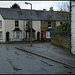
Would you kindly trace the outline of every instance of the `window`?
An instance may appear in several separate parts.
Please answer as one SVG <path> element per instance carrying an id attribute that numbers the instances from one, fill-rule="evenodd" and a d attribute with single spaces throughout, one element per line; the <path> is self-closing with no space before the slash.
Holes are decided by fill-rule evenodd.
<path id="1" fill-rule="evenodd" d="M 30 32 L 26 32 L 26 39 L 29 39 L 30 37 Z M 32 32 L 32 36 L 34 40 L 35 38 L 35 32 Z"/>
<path id="2" fill-rule="evenodd" d="M 20 31 L 17 31 L 13 32 L 13 39 L 21 39 L 21 32 Z"/>
<path id="3" fill-rule="evenodd" d="M 15 21 L 15 28 L 19 28 L 19 21 Z"/>
<path id="4" fill-rule="evenodd" d="M 13 39 L 17 38 L 15 37 L 16 35 L 14 31 L 13 34 Z"/>
<path id="5" fill-rule="evenodd" d="M 16 39 L 20 39 L 20 36 L 21 38 L 20 32 L 16 32 Z"/>
<path id="6" fill-rule="evenodd" d="M 2 39 L 2 31 L 0 31 L 0 39 Z"/>
<path id="7" fill-rule="evenodd" d="M 26 38 L 29 39 L 30 37 L 30 32 L 27 32 L 26 34 Z"/>
<path id="8" fill-rule="evenodd" d="M 35 39 L 35 33 L 34 31 L 32 37 L 33 35 L 33 39 Z"/>
<path id="9" fill-rule="evenodd" d="M 2 21 L 0 21 L 0 29 L 2 26 Z"/>
<path id="10" fill-rule="evenodd" d="M 50 31 L 47 31 L 46 34 L 46 38 L 50 38 Z"/>
<path id="11" fill-rule="evenodd" d="M 51 21 L 48 21 L 48 28 L 51 28 Z"/>

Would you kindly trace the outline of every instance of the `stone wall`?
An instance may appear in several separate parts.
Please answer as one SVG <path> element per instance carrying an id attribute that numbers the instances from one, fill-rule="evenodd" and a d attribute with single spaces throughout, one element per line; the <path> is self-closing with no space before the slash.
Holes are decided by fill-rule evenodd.
<path id="1" fill-rule="evenodd" d="M 58 46 L 68 49 L 70 49 L 70 33 L 58 34 L 53 34 L 52 32 L 51 39 L 51 43 Z"/>

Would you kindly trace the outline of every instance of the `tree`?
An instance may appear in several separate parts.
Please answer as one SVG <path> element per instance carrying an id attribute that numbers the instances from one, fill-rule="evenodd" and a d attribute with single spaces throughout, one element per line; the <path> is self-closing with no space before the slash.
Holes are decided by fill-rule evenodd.
<path id="1" fill-rule="evenodd" d="M 66 1 L 68 2 L 65 1 L 60 3 L 59 1 L 57 4 L 58 10 L 61 11 L 69 11 L 70 13 L 70 1 Z"/>
<path id="2" fill-rule="evenodd" d="M 13 4 L 10 8 L 20 9 L 20 6 L 19 5 L 15 3 L 16 4 Z"/>
<path id="3" fill-rule="evenodd" d="M 30 20 L 28 18 L 26 21 L 26 28 L 27 30 L 30 29 Z"/>

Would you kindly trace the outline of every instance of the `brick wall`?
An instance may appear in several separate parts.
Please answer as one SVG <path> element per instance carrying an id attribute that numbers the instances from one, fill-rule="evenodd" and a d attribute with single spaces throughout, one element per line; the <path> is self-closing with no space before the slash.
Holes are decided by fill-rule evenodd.
<path id="1" fill-rule="evenodd" d="M 46 40 L 46 31 L 48 28 L 48 21 L 41 21 L 41 32 L 44 32 L 44 36 L 43 39 Z"/>

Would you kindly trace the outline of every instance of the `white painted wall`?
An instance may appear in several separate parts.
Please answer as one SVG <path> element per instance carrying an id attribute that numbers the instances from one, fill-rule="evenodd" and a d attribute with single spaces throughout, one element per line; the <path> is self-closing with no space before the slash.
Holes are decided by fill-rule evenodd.
<path id="1" fill-rule="evenodd" d="M 13 31 L 15 28 L 15 20 L 5 20 L 5 36 L 7 31 L 8 32 L 10 33 L 9 36 L 10 41 L 15 41 L 13 38 Z M 19 22 L 19 29 L 22 30 L 22 40 L 24 36 L 23 37 L 24 31 L 24 26 L 23 28 L 24 24 L 24 20 L 18 20 Z M 6 41 L 6 36 L 5 39 Z M 21 40 L 16 40 L 19 41 Z"/>
<path id="2" fill-rule="evenodd" d="M 36 32 L 35 33 L 35 38 L 37 41 L 37 33 L 39 30 L 40 34 L 40 41 L 41 39 L 41 21 L 33 21 L 32 24 L 33 30 L 34 28 Z"/>
<path id="3" fill-rule="evenodd" d="M 9 37 L 10 41 L 15 41 L 13 38 L 13 31 L 15 28 L 15 20 L 6 19 L 4 20 L 0 14 L 0 20 L 2 20 L 2 29 L 1 27 L 0 31 L 3 31 L 3 40 L 0 40 L 0 42 L 6 42 L 6 32 L 9 32 Z M 32 26 L 36 32 L 35 33 L 35 38 L 37 41 L 37 33 L 39 30 L 40 34 L 40 41 L 41 39 L 41 21 L 33 21 L 32 24 Z M 19 27 L 22 31 L 22 38 L 23 40 L 25 36 L 26 39 L 26 33 L 24 31 L 24 27 L 26 27 L 25 24 L 26 26 L 26 21 L 22 20 L 18 20 L 19 22 Z M 19 41 L 21 40 L 16 40 Z"/>
<path id="4" fill-rule="evenodd" d="M 5 27 L 5 22 L 2 16 L 1 15 L 0 13 L 0 19 L 2 22 L 2 28 L 0 28 L 0 31 L 2 31 L 2 40 L 0 40 L 0 42 L 5 42 L 5 38 L 4 40 L 5 36 L 4 33 L 5 35 L 5 29 L 4 31 Z"/>
<path id="5" fill-rule="evenodd" d="M 75 1 L 73 2 L 72 0 L 71 3 L 72 4 L 71 7 L 71 53 L 74 54 L 75 54 Z"/>

